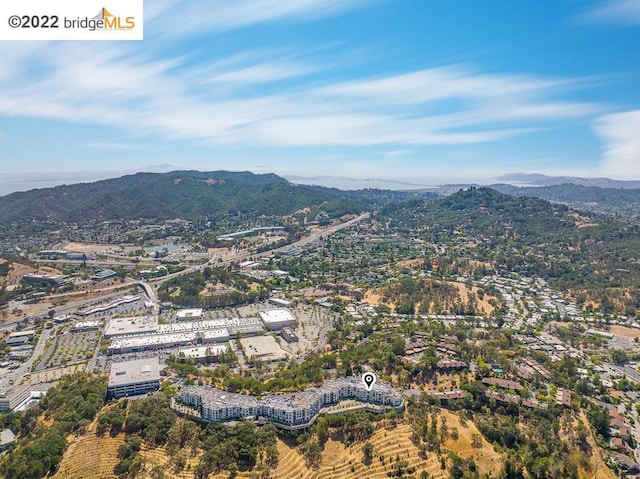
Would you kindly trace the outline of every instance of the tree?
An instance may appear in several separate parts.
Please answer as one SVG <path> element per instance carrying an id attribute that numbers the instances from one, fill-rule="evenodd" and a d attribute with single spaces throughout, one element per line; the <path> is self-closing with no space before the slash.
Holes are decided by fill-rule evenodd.
<path id="1" fill-rule="evenodd" d="M 363 452 L 363 463 L 367 465 L 371 464 L 373 457 L 373 453 L 374 449 L 373 445 L 370 442 L 366 441 L 362 448 Z"/>

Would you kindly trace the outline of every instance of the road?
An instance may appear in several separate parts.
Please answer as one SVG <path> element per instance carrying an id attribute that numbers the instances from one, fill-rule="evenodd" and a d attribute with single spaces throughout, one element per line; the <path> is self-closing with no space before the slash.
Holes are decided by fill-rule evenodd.
<path id="1" fill-rule="evenodd" d="M 277 248 L 259 253 L 251 252 L 243 252 L 233 257 L 218 263 L 213 264 L 209 262 L 188 268 L 184 270 L 155 279 L 149 281 L 154 287 L 158 287 L 163 283 L 178 276 L 202 270 L 208 266 L 217 266 L 215 267 L 227 266 L 233 262 L 241 261 L 250 257 L 257 258 L 273 255 L 278 253 L 294 251 L 314 242 L 327 237 L 341 230 L 349 227 L 365 219 L 369 218 L 370 214 L 367 212 L 351 220 L 315 233 L 296 242 Z"/>
<path id="2" fill-rule="evenodd" d="M 618 371 L 626 376 L 630 380 L 636 382 L 640 382 L 640 374 L 634 369 L 628 366 L 620 366 L 609 364 L 608 366 Z"/>
<path id="3" fill-rule="evenodd" d="M 7 376 L 8 381 L 17 381 L 29 373 L 33 364 L 44 352 L 47 340 L 51 338 L 56 331 L 56 328 L 50 329 L 45 328 L 40 336 L 38 342 L 34 348 L 33 353 L 29 359 L 20 365 L 20 367 L 12 371 Z"/>
<path id="4" fill-rule="evenodd" d="M 353 219 L 312 234 L 294 243 L 260 253 L 250 252 L 241 253 L 228 260 L 216 264 L 215 266 L 224 266 L 250 257 L 257 258 L 272 255 L 279 253 L 295 251 L 347 228 L 369 217 L 369 213 L 365 213 Z M 148 282 L 132 280 L 123 284 L 97 289 L 92 292 L 105 292 L 117 290 L 135 285 L 141 286 L 151 301 L 158 305 L 158 299 L 153 288 L 174 277 L 201 270 L 210 265 L 209 262 Z M 12 372 L 11 377 L 21 377 L 29 371 L 33 362 L 43 353 L 46 342 L 57 328 L 44 329 L 31 357 L 28 361 L 22 364 L 19 368 Z M 119 293 L 114 293 L 98 297 L 82 300 L 56 307 L 57 315 L 68 313 L 93 302 L 106 300 L 119 295 Z M 326 343 L 326 336 L 329 328 L 320 330 L 319 343 L 316 350 L 323 348 Z M 67 293 L 63 294 L 50 296 L 43 299 L 52 299 L 71 296 L 79 293 Z M 11 327 L 11 324 L 3 324 L 2 327 Z M 93 365 L 97 356 L 94 354 Z"/>

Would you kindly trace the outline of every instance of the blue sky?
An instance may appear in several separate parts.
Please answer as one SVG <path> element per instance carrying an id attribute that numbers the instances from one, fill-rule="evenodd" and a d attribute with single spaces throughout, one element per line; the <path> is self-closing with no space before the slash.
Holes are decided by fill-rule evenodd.
<path id="1" fill-rule="evenodd" d="M 0 42 L 0 175 L 0 194 L 32 184 L 65 182 L 103 177 L 165 164 L 203 170 L 247 170 L 288 175 L 333 175 L 360 178 L 385 178 L 423 184 L 469 181 L 489 182 L 501 174 L 520 171 L 640 180 L 640 0 L 298 0 L 286 3 L 280 0 L 145 0 L 145 40 L 141 42 Z"/>

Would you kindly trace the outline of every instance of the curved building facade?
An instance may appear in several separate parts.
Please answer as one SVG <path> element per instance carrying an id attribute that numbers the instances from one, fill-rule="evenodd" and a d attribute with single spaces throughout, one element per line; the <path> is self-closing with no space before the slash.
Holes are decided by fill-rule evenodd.
<path id="1" fill-rule="evenodd" d="M 344 399 L 354 399 L 379 407 L 370 409 L 379 412 L 387 408 L 403 409 L 404 402 L 401 394 L 388 385 L 376 383 L 369 391 L 358 378 L 341 378 L 326 382 L 321 386 L 294 393 L 266 395 L 260 399 L 244 394 L 231 393 L 207 386 L 185 386 L 178 396 L 183 403 L 198 408 L 204 421 L 211 422 L 220 422 L 243 419 L 255 420 L 270 422 L 279 427 L 294 429 L 306 427 L 314 422 L 323 407 L 331 406 Z"/>

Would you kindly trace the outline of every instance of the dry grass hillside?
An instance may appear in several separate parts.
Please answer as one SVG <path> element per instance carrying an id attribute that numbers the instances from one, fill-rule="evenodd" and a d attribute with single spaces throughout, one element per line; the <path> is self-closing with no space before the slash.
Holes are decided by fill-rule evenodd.
<path id="1" fill-rule="evenodd" d="M 480 472 L 496 478 L 503 465 L 503 455 L 483 438 L 481 447 L 474 447 L 472 437 L 480 433 L 471 420 L 462 425 L 457 415 L 442 409 L 439 416 L 445 420 L 450 429 L 457 428 L 458 436 L 455 440 L 450 436 L 446 439 L 440 456 L 434 452 L 428 452 L 425 458 L 411 440 L 411 426 L 407 424 L 389 425 L 380 424 L 369 441 L 373 447 L 373 461 L 368 465 L 363 463 L 363 443 L 359 442 L 346 446 L 331 438 L 325 443 L 320 466 L 316 469 L 308 468 L 302 455 L 291 444 L 278 439 L 279 464 L 270 471 L 270 479 L 387 479 L 398 461 L 406 461 L 412 477 L 419 477 L 423 470 L 433 479 L 445 479 L 449 477 L 450 460 L 444 470 L 441 466 L 441 457 L 448 457 L 448 450 L 465 459 L 473 458 Z M 117 456 L 118 447 L 124 443 L 124 433 L 111 438 L 108 433 L 101 437 L 96 436 L 93 424 L 88 433 L 75 439 L 66 452 L 57 473 L 51 479 L 116 479 L 113 471 L 118 461 Z M 145 469 L 138 477 L 142 479 L 157 477 L 153 472 L 162 471 L 165 478 L 191 479 L 203 451 L 198 451 L 194 454 L 187 448 L 183 453 L 187 465 L 180 471 L 176 471 L 164 448 L 144 444 L 141 452 L 145 459 Z M 605 466 L 599 452 L 593 459 L 598 465 L 598 477 L 614 479 L 616 475 Z M 237 479 L 252 479 L 259 477 L 257 471 L 244 471 L 237 474 Z M 213 479 L 229 479 L 229 472 L 209 476 Z M 592 477 L 593 471 L 583 470 L 579 471 L 582 478 Z"/>
<path id="2" fill-rule="evenodd" d="M 456 313 L 456 303 L 467 303 L 471 299 L 476 314 L 492 315 L 496 305 L 500 303 L 500 299 L 485 293 L 480 295 L 480 288 L 473 286 L 469 287 L 465 283 L 449 281 L 433 281 L 429 280 L 429 284 L 440 284 L 443 288 L 436 293 L 426 288 L 412 295 L 416 313 L 420 312 L 423 303 L 428 303 L 424 309 L 430 314 L 440 313 L 447 314 Z M 374 305 L 386 306 L 394 313 L 399 304 L 409 299 L 406 293 L 398 289 L 397 285 L 394 284 L 368 291 L 364 295 L 362 302 Z"/>
<path id="3" fill-rule="evenodd" d="M 118 461 L 117 456 L 117 449 L 124 441 L 124 433 L 114 437 L 107 435 L 99 437 L 92 432 L 76 439 L 69 447 L 65 453 L 57 473 L 52 478 L 57 479 L 111 479 L 115 477 L 113 470 Z"/>
<path id="4" fill-rule="evenodd" d="M 369 441 L 373 446 L 374 459 L 370 465 L 363 464 L 362 443 L 358 442 L 346 447 L 340 442 L 330 439 L 325 444 L 320 467 L 316 469 L 308 469 L 299 450 L 278 439 L 279 465 L 270 474 L 271 479 L 355 479 L 365 477 L 372 479 L 386 479 L 398 459 L 406 461 L 417 473 L 426 470 L 431 478 L 448 478 L 447 470 L 442 471 L 438 456 L 434 453 L 429 453 L 426 458 L 421 457 L 418 449 L 411 441 L 411 426 L 404 424 L 394 427 L 380 427 Z M 117 456 L 118 447 L 124 443 L 124 433 L 111 438 L 108 433 L 100 438 L 91 428 L 89 432 L 73 441 L 66 452 L 57 473 L 52 479 L 111 479 L 116 477 L 113 470 L 118 461 Z M 474 456 L 481 472 L 495 473 L 500 468 L 502 461 L 491 445 L 483 441 L 482 448 L 476 449 L 471 448 L 471 435 L 478 431 L 470 422 L 467 428 L 460 427 L 457 416 L 443 410 L 448 423 L 460 430 L 458 441 L 447 440 L 446 447 L 464 458 Z M 163 448 L 144 445 L 142 451 L 146 464 L 141 478 L 151 477 L 151 471 L 155 468 L 161 468 L 169 478 L 193 479 L 193 471 L 198 463 L 200 452 L 194 455 L 186 450 L 187 466 L 180 472 L 176 472 Z M 253 477 L 252 471 L 239 472 L 237 477 L 248 479 Z M 212 477 L 216 479 L 227 479 L 230 475 L 226 472 Z"/>

